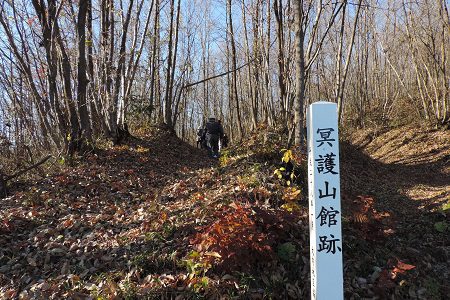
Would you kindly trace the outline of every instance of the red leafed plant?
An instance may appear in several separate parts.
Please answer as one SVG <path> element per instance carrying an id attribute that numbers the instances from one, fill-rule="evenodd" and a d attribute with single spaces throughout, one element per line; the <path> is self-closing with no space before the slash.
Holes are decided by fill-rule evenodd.
<path id="1" fill-rule="evenodd" d="M 388 267 L 381 272 L 379 277 L 375 285 L 375 293 L 383 297 L 385 297 L 392 292 L 389 290 L 396 287 L 399 280 L 399 275 L 405 275 L 407 271 L 413 270 L 416 266 L 409 264 L 405 263 L 398 259 L 394 260 L 390 259 L 387 263 Z"/>
<path id="2" fill-rule="evenodd" d="M 251 217 L 253 213 L 251 209 L 242 206 L 234 203 L 219 213 L 219 217 L 217 221 L 201 230 L 191 241 L 195 249 L 200 254 L 202 262 L 213 266 L 216 271 L 228 272 L 232 270 L 248 271 L 259 262 L 271 260 L 274 256 L 272 248 L 273 242 L 266 233 L 260 231 L 255 222 Z"/>
<path id="3" fill-rule="evenodd" d="M 401 260 L 397 259 L 396 264 L 394 261 L 391 273 L 393 278 L 396 278 L 398 274 L 404 274 L 408 271 L 412 270 L 412 269 L 416 268 L 416 266 L 402 262 Z"/>

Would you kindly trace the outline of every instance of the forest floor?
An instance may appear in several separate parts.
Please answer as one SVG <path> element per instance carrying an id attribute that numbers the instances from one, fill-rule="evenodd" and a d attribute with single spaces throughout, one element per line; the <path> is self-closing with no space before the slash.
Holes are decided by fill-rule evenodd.
<path id="1" fill-rule="evenodd" d="M 306 191 L 301 171 L 294 187 L 289 187 L 273 173 L 282 166 L 280 151 L 283 143 L 275 132 L 265 130 L 224 152 L 219 161 L 207 158 L 206 153 L 183 142 L 163 129 L 154 129 L 151 135 L 131 139 L 124 145 L 99 150 L 75 161 L 73 166 L 34 182 L 12 185 L 10 197 L 0 201 L 0 299 L 309 299 L 309 236 Z M 431 130 L 409 126 L 384 131 L 366 130 L 347 134 L 341 143 L 341 172 L 343 220 L 344 284 L 346 299 L 449 299 L 450 247 L 449 233 L 450 219 L 450 131 Z M 304 158 L 293 156 L 300 167 L 305 165 Z"/>
<path id="2" fill-rule="evenodd" d="M 448 284 L 450 277 L 450 241 L 449 237 L 450 213 L 450 131 L 430 130 L 414 126 L 407 126 L 383 131 L 368 130 L 356 132 L 346 137 L 348 142 L 342 143 L 341 157 L 343 176 L 342 182 L 344 214 L 350 222 L 344 225 L 344 236 L 347 241 L 347 249 L 345 263 L 349 268 L 347 277 L 354 272 L 356 280 L 348 281 L 346 287 L 364 297 L 371 296 L 373 292 L 382 299 L 450 299 L 450 290 Z"/>

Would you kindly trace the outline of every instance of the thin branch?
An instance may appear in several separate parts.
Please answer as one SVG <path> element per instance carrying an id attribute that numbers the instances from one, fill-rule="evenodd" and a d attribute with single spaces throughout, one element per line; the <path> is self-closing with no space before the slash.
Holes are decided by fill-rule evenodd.
<path id="1" fill-rule="evenodd" d="M 12 175 L 8 176 L 4 178 L 4 181 L 8 181 L 21 175 L 35 168 L 44 163 L 53 156 L 49 155 L 40 161 L 30 166 L 23 170 L 19 171 L 16 173 Z"/>
<path id="2" fill-rule="evenodd" d="M 202 80 L 192 83 L 187 84 L 182 87 L 182 89 L 190 87 L 216 78 L 227 75 L 234 72 L 238 71 L 243 68 L 249 64 L 253 62 L 253 61 L 254 60 L 250 61 L 233 70 L 228 71 Z"/>

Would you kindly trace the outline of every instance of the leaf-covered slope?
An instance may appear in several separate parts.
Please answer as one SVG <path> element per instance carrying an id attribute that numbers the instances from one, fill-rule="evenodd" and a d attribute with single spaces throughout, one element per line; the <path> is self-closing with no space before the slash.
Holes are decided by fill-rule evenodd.
<path id="1" fill-rule="evenodd" d="M 306 190 L 301 169 L 292 187 L 273 173 L 281 167 L 283 136 L 261 127 L 256 134 L 224 151 L 220 161 L 208 159 L 206 152 L 193 148 L 163 129 L 141 139 L 132 139 L 126 145 L 102 150 L 77 162 L 75 167 L 69 168 L 3 200 L 0 215 L 0 298 L 47 299 L 131 298 L 156 299 L 232 298 L 241 299 L 305 299 L 309 297 L 309 246 Z M 384 136 L 392 136 L 392 141 L 384 143 L 370 134 L 358 132 L 350 139 L 353 143 L 343 142 L 341 146 L 341 173 L 342 177 L 344 278 L 345 299 L 393 297 L 397 299 L 441 299 L 447 295 L 445 280 L 449 270 L 448 261 L 448 212 L 441 209 L 448 194 L 447 168 L 448 150 L 440 136 L 424 131 L 419 135 L 404 128 L 403 136 L 413 136 L 399 153 L 397 134 L 387 131 Z M 406 163 L 381 160 L 372 151 L 402 155 Z M 434 156 L 419 156 L 432 148 L 419 149 L 422 144 L 435 145 Z M 420 198 L 410 194 L 419 188 L 425 192 Z M 294 154 L 295 163 L 303 166 L 302 157 Z"/>
<path id="2" fill-rule="evenodd" d="M 342 180 L 344 217 L 344 237 L 347 242 L 346 253 L 348 295 L 356 294 L 362 297 L 393 297 L 397 299 L 444 299 L 449 297 L 448 280 L 450 273 L 450 243 L 448 225 L 450 221 L 450 163 L 450 132 L 446 130 L 433 130 L 412 126 L 405 126 L 389 130 L 379 131 L 371 130 L 357 131 L 347 137 L 348 142 L 342 143 Z"/>
<path id="3" fill-rule="evenodd" d="M 215 298 L 221 295 L 254 295 L 272 294 L 276 291 L 295 296 L 304 294 L 301 287 L 307 282 L 299 283 L 293 274 L 307 275 L 306 246 L 306 220 L 281 210 L 274 210 L 280 197 L 276 181 L 272 176 L 273 167 L 253 154 L 231 155 L 219 162 L 208 158 L 206 152 L 191 147 L 166 131 L 162 130 L 142 140 L 133 139 L 125 145 L 99 151 L 80 160 L 74 167 L 35 183 L 28 189 L 3 200 L 1 212 L 0 239 L 0 295 L 4 298 L 14 297 L 46 299 L 104 297 L 132 297 L 147 298 L 196 297 L 201 295 Z M 285 290 L 286 268 L 294 262 L 301 267 L 291 271 L 290 290 Z M 265 273 L 263 267 L 277 270 L 273 278 L 257 275 Z"/>

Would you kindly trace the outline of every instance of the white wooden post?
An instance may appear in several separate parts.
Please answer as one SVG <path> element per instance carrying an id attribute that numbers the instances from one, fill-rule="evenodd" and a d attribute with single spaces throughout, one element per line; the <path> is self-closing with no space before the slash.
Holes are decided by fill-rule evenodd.
<path id="1" fill-rule="evenodd" d="M 308 166 L 309 196 L 310 253 L 311 279 L 311 299 L 326 300 L 334 300 L 343 299 L 343 272 L 342 249 L 341 214 L 339 156 L 339 144 L 337 114 L 337 104 L 329 102 L 316 102 L 309 106 L 307 114 Z"/>

